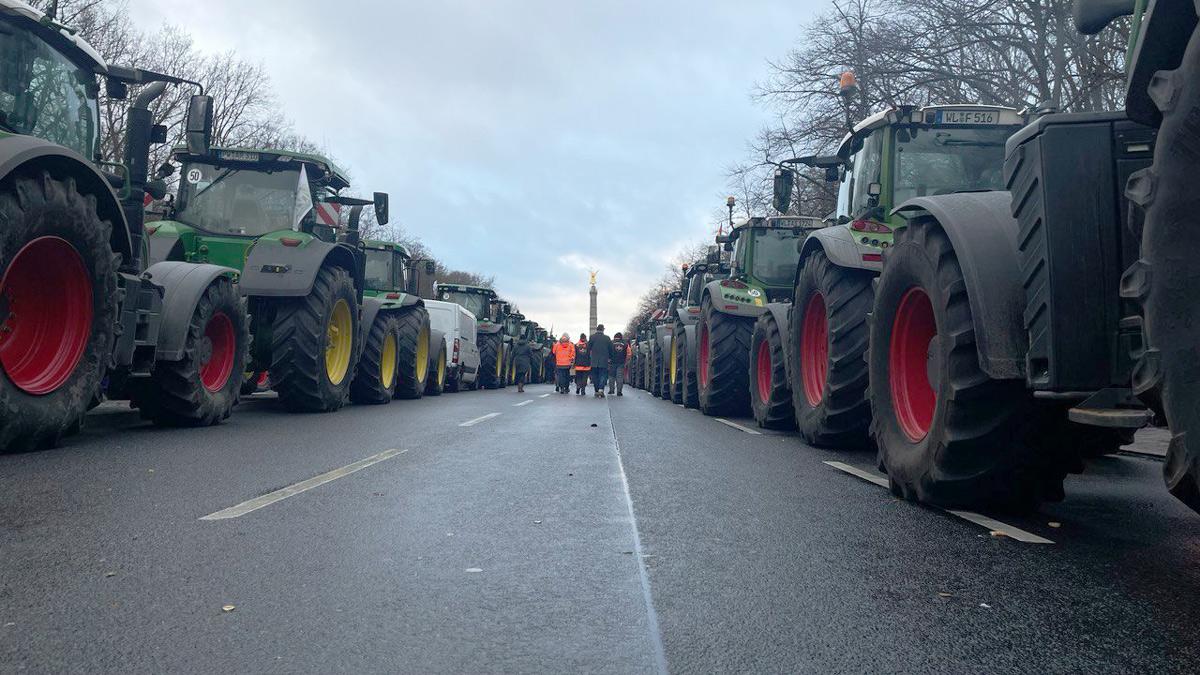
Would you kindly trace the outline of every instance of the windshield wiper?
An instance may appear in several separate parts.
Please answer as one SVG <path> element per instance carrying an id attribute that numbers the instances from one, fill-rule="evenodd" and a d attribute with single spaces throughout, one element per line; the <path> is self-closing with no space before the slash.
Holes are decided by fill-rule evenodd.
<path id="1" fill-rule="evenodd" d="M 192 196 L 190 201 L 196 199 L 203 194 L 227 177 L 233 173 L 240 171 L 239 169 L 229 168 L 219 175 L 210 183 Z"/>

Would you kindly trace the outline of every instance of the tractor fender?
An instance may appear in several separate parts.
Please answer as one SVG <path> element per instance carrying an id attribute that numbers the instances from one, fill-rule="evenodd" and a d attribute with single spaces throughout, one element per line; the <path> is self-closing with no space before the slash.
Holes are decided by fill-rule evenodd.
<path id="1" fill-rule="evenodd" d="M 197 305 L 208 288 L 215 283 L 232 283 L 238 272 L 231 268 L 209 264 L 197 264 L 175 261 L 163 261 L 150 266 L 144 275 L 164 290 L 164 294 L 155 351 L 155 361 L 176 361 L 183 358 L 190 323 Z"/>
<path id="2" fill-rule="evenodd" d="M 180 240 L 179 236 L 176 234 L 157 233 L 153 236 L 147 237 L 149 252 L 147 263 L 151 264 L 160 262 L 170 260 L 172 254 Z"/>
<path id="3" fill-rule="evenodd" d="M 410 294 L 401 294 L 400 299 L 389 299 L 376 297 L 364 297 L 362 301 L 362 325 L 367 331 L 379 312 L 395 312 L 401 310 L 406 310 L 412 307 L 424 307 L 424 302 L 420 297 Z"/>
<path id="4" fill-rule="evenodd" d="M 120 201 L 105 177 L 95 166 L 81 155 L 67 148 L 37 137 L 22 135 L 13 135 L 0 138 L 0 180 L 20 171 L 46 170 L 58 178 L 73 177 L 80 192 L 94 196 L 96 200 L 96 210 L 101 219 L 111 222 L 110 246 L 112 251 L 121 255 L 123 265 L 128 265 L 132 259 L 132 240 Z"/>
<path id="5" fill-rule="evenodd" d="M 721 285 L 722 278 L 713 281 L 706 285 L 702 293 L 702 304 L 704 298 L 710 299 L 715 310 L 727 315 L 751 318 L 756 318 L 763 312 L 766 301 L 766 294 L 762 293 L 758 298 L 763 304 L 757 305 L 744 301 L 750 299 L 748 295 L 742 295 L 743 300 L 737 300 L 727 296 L 737 294 L 745 294 L 749 289 L 744 290 L 736 289 L 727 289 Z"/>
<path id="6" fill-rule="evenodd" d="M 689 366 L 694 366 L 697 362 L 698 347 L 697 344 L 697 327 L 694 325 L 683 325 L 685 352 L 689 363 L 685 364 L 685 368 Z"/>
<path id="7" fill-rule="evenodd" d="M 784 356 L 785 366 L 785 371 L 790 377 L 791 369 L 789 361 L 791 349 L 786 346 L 790 344 L 789 333 L 790 325 L 789 318 L 789 314 L 792 304 L 783 302 L 767 303 L 766 314 L 770 315 L 772 319 L 776 324 L 780 332 L 781 342 L 785 347 L 782 351 Z"/>
<path id="8" fill-rule="evenodd" d="M 802 246 L 795 278 L 797 283 L 805 258 L 817 251 L 822 251 L 832 264 L 845 268 L 869 270 L 878 273 L 882 268 L 882 263 L 878 261 L 863 261 L 863 252 L 850 229 L 844 225 L 833 225 L 815 231 L 806 237 Z M 871 249 L 871 252 L 878 252 L 878 249 Z"/>
<path id="9" fill-rule="evenodd" d="M 1011 214 L 1011 196 L 1007 190 L 930 196 L 911 199 L 898 206 L 892 213 L 902 213 L 913 223 L 928 220 L 935 222 L 946 232 L 963 272 L 981 368 L 993 379 L 1024 379 L 1028 339 L 1024 326 L 1025 298 L 1018 255 L 1019 224 Z"/>
<path id="10" fill-rule="evenodd" d="M 1142 18 L 1139 35 L 1127 68 L 1126 112 L 1130 118 L 1143 124 L 1157 127 L 1161 122 L 1161 114 L 1148 94 L 1148 87 L 1154 74 L 1161 70 L 1171 70 L 1177 68 L 1194 30 L 1197 25 L 1197 9 L 1191 0 L 1150 0 Z"/>
<path id="11" fill-rule="evenodd" d="M 375 319 L 384 306 L 384 302 L 374 297 L 365 297 L 361 303 L 361 308 L 360 329 L 364 335 L 368 335 Z"/>
<path id="12" fill-rule="evenodd" d="M 483 335 L 487 335 L 499 333 L 502 328 L 501 324 L 488 322 L 490 323 L 477 326 L 477 334 Z"/>
<path id="13" fill-rule="evenodd" d="M 290 247 L 272 239 L 260 239 L 249 250 L 240 281 L 241 292 L 247 296 L 280 297 L 303 297 L 311 293 L 318 271 L 327 265 L 344 267 L 352 276 L 360 295 L 363 287 L 362 273 L 353 249 L 346 244 L 336 244 L 313 238 L 306 245 Z"/>

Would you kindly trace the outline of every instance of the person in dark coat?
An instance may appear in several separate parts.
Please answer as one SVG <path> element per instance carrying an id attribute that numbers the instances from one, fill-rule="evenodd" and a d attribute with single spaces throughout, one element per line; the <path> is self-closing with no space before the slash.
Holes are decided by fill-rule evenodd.
<path id="1" fill-rule="evenodd" d="M 518 393 L 524 393 L 524 384 L 528 379 L 532 366 L 532 361 L 533 357 L 531 347 L 529 343 L 526 339 L 520 339 L 517 343 L 514 352 L 514 363 L 516 384 Z"/>
<path id="2" fill-rule="evenodd" d="M 581 333 L 579 341 L 575 344 L 575 357 L 574 361 L 575 375 L 576 395 L 585 395 L 589 374 L 591 361 L 588 349 L 588 342 L 585 334 Z"/>
<path id="3" fill-rule="evenodd" d="M 612 354 L 612 341 L 604 332 L 603 323 L 596 326 L 596 331 L 590 338 L 588 344 L 591 361 L 591 373 L 594 392 L 594 396 L 598 398 L 605 398 L 604 390 L 607 383 L 610 362 Z"/>
<path id="4" fill-rule="evenodd" d="M 626 366 L 629 348 L 628 343 L 624 340 L 621 332 L 617 332 L 612 341 L 612 352 L 610 360 L 609 372 L 608 393 L 623 397 L 624 371 Z"/>

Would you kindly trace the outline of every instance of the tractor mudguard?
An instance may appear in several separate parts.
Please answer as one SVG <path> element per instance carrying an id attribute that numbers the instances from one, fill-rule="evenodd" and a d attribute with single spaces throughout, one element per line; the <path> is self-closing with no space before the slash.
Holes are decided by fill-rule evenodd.
<path id="1" fill-rule="evenodd" d="M 1197 22 L 1197 10 L 1191 0 L 1150 0 L 1142 19 L 1139 36 L 1127 68 L 1126 110 L 1129 118 L 1146 125 L 1157 127 L 1161 122 L 1161 114 L 1148 94 L 1148 87 L 1156 71 L 1177 69 Z"/>
<path id="2" fill-rule="evenodd" d="M 684 325 L 684 342 L 686 349 L 686 354 L 690 362 L 694 364 L 696 361 L 696 354 L 698 354 L 697 333 L 697 325 Z"/>
<path id="3" fill-rule="evenodd" d="M 776 303 L 768 303 L 766 308 L 774 320 L 780 332 L 782 343 L 785 346 L 790 344 L 790 339 L 789 332 L 790 326 L 789 313 L 792 306 L 791 303 L 778 302 Z M 792 372 L 789 361 L 791 349 L 785 348 L 782 351 L 784 357 L 785 369 L 790 378 Z"/>
<path id="4" fill-rule="evenodd" d="M 489 323 L 484 325 L 479 325 L 477 328 L 477 334 L 484 335 L 496 334 L 501 331 L 503 327 L 501 324 L 493 323 Z"/>
<path id="5" fill-rule="evenodd" d="M 174 261 L 167 261 L 153 264 L 144 274 L 155 284 L 164 288 L 163 304 L 155 353 L 155 361 L 176 361 L 183 358 L 190 323 L 195 309 L 201 298 L 213 282 L 223 278 L 230 284 L 238 272 L 231 268 L 209 264 L 197 264 Z"/>
<path id="6" fill-rule="evenodd" d="M 112 251 L 122 256 L 122 265 L 128 265 L 132 259 L 132 240 L 119 199 L 106 179 L 92 163 L 74 151 L 37 137 L 20 135 L 11 135 L 0 138 L 0 180 L 19 170 L 32 170 L 45 169 L 57 178 L 73 177 L 81 193 L 95 195 L 96 207 L 101 220 L 108 220 L 112 226 L 110 244 Z"/>
<path id="7" fill-rule="evenodd" d="M 147 260 L 147 264 L 152 264 L 165 261 L 170 260 L 172 251 L 179 242 L 179 236 L 160 233 L 147 238 L 149 250 L 149 256 Z"/>
<path id="8" fill-rule="evenodd" d="M 248 296 L 281 297 L 304 297 L 310 293 L 319 270 L 328 264 L 343 267 L 350 272 L 360 293 L 363 286 L 362 274 L 353 251 L 348 245 L 330 243 L 315 238 L 303 246 L 286 246 L 274 239 L 260 239 L 250 248 L 240 282 L 242 294 Z"/>
<path id="9" fill-rule="evenodd" d="M 877 272 L 881 270 L 883 264 L 878 261 L 864 261 L 858 245 L 850 229 L 844 225 L 834 225 L 812 232 L 804 241 L 800 256 L 801 264 L 797 265 L 796 282 L 803 266 L 803 260 L 814 251 L 822 250 L 830 261 L 837 266 L 855 269 L 862 269 Z"/>
<path id="10" fill-rule="evenodd" d="M 362 315 L 361 322 L 364 332 L 369 330 L 377 314 L 381 311 L 392 311 L 417 306 L 424 306 L 423 300 L 418 296 L 406 293 L 395 299 L 391 299 L 379 297 L 363 297 L 362 302 Z"/>
<path id="11" fill-rule="evenodd" d="M 722 280 L 714 280 L 705 286 L 702 297 L 711 299 L 714 309 L 723 314 L 752 318 L 757 318 L 764 310 L 766 302 L 766 294 L 758 289 L 734 289 L 721 286 Z M 752 297 L 747 294 L 752 290 L 761 294 L 756 297 Z"/>
<path id="12" fill-rule="evenodd" d="M 365 335 L 369 333 L 376 317 L 384 306 L 384 302 L 375 297 L 365 297 L 361 303 L 361 312 L 360 327 L 363 334 Z"/>
<path id="13" fill-rule="evenodd" d="M 946 232 L 962 269 L 971 311 L 979 361 L 983 370 L 993 379 L 1024 379 L 1028 339 L 1024 324 L 1025 298 L 1018 255 L 1019 225 L 1011 213 L 1011 196 L 1007 190 L 919 197 L 900 204 L 892 213 L 903 213 L 912 223 L 924 219 L 933 220 Z"/>

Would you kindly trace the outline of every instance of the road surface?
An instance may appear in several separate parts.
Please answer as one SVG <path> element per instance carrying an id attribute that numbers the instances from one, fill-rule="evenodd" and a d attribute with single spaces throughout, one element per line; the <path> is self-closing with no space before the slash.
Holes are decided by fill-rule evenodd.
<path id="1" fill-rule="evenodd" d="M 634 390 L 607 400 L 558 395 L 548 386 L 464 393 L 310 416 L 286 414 L 269 395 L 245 401 L 224 425 L 198 430 L 162 430 L 103 415 L 61 449 L 0 457 L 0 672 L 649 672 L 1116 672 L 1189 671 L 1200 658 L 1200 519 L 1165 495 L 1158 458 L 1128 454 L 1105 458 L 1067 482 L 1068 500 L 1027 518 L 961 516 L 896 500 L 878 484 L 872 455 L 814 450 L 789 434 L 757 431 L 749 420 L 717 421 Z"/>

